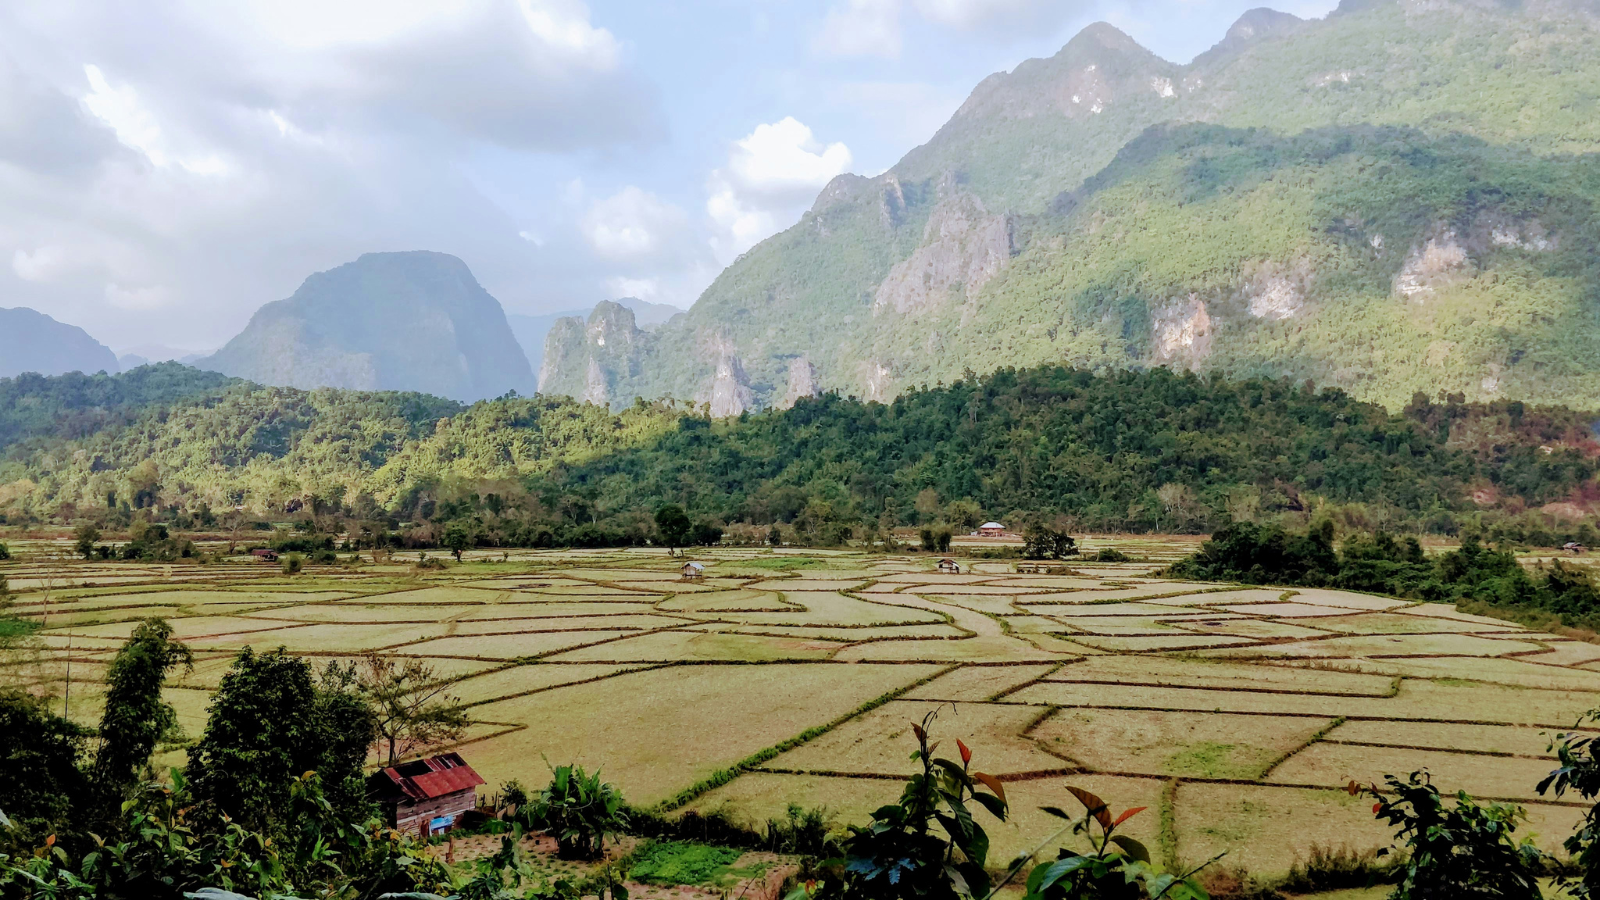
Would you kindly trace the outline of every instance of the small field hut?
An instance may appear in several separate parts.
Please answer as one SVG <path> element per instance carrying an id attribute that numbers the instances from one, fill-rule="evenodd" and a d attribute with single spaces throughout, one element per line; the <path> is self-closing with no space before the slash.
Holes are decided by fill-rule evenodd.
<path id="1" fill-rule="evenodd" d="M 476 787 L 486 783 L 458 753 L 450 752 L 381 769 L 368 777 L 368 792 L 371 799 L 379 804 L 385 817 L 397 830 L 426 836 L 449 830 L 459 824 L 462 816 L 477 807 Z"/>
<path id="2" fill-rule="evenodd" d="M 939 560 L 937 567 L 940 572 L 950 574 L 959 574 L 960 570 L 960 566 L 953 559 L 946 558 Z"/>
<path id="3" fill-rule="evenodd" d="M 695 581 L 702 580 L 705 576 L 705 568 L 703 564 L 691 561 L 684 564 L 681 569 L 681 575 L 683 580 L 690 580 Z"/>
<path id="4" fill-rule="evenodd" d="M 990 521 L 978 527 L 978 535 L 982 537 L 1001 537 L 1005 536 L 1006 532 L 1005 526 L 1001 523 Z"/>

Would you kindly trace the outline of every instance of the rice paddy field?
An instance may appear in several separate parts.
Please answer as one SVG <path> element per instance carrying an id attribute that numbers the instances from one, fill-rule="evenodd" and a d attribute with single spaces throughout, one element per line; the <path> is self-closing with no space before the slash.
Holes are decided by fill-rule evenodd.
<path id="1" fill-rule="evenodd" d="M 196 664 L 166 691 L 191 739 L 203 728 L 208 700 L 238 650 L 284 648 L 322 662 L 367 653 L 424 659 L 468 707 L 474 723 L 457 748 L 490 783 L 543 784 L 550 764 L 573 760 L 601 769 L 632 803 L 672 815 L 717 811 L 756 825 L 793 804 L 827 807 L 844 824 L 893 799 L 912 766 L 910 724 L 938 709 L 935 737 L 972 746 L 975 766 L 1004 780 L 1014 811 L 1011 822 L 990 825 L 996 861 L 1033 849 L 1056 829 L 1040 805 L 1073 806 L 1067 785 L 1087 787 L 1118 807 L 1151 807 L 1128 824 L 1172 863 L 1198 862 L 1218 853 L 1262 876 L 1281 874 L 1315 845 L 1377 847 L 1389 836 L 1344 785 L 1427 768 L 1441 787 L 1526 805 L 1540 845 L 1556 851 L 1583 809 L 1537 796 L 1533 787 L 1552 766 L 1547 739 L 1600 705 L 1600 647 L 1437 606 L 1329 590 L 1286 590 L 1168 581 L 1153 574 L 1193 542 L 1146 540 L 1118 544 L 1141 562 L 1075 565 L 1061 574 L 1018 573 L 1014 560 L 962 560 L 961 574 L 938 573 L 934 558 L 819 551 L 713 550 L 692 556 L 707 567 L 703 581 L 680 580 L 681 561 L 656 551 L 497 552 L 441 570 L 416 570 L 408 560 L 309 569 L 295 577 L 258 562 L 174 566 L 76 562 L 36 545 L 0 569 L 18 595 L 13 611 L 41 626 L 0 668 L 0 679 L 53 695 L 74 718 L 95 722 L 105 665 L 139 618 L 165 616 L 196 653 Z M 161 762 L 182 762 L 180 747 Z"/>

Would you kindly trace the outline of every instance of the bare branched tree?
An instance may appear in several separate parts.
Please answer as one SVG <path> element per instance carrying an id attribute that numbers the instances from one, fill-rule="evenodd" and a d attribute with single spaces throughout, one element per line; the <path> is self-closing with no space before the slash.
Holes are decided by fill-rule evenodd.
<path id="1" fill-rule="evenodd" d="M 470 721 L 459 699 L 448 694 L 448 686 L 437 677 L 432 667 L 417 659 L 398 660 L 368 653 L 358 666 L 358 680 L 361 691 L 371 703 L 376 717 L 378 750 L 386 755 L 387 765 L 392 765 L 417 749 L 459 739 Z"/>

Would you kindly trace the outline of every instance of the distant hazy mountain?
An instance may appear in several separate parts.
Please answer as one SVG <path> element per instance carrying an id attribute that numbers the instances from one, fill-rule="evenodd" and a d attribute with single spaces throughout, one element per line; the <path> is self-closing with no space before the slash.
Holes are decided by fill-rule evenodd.
<path id="1" fill-rule="evenodd" d="M 483 289 L 460 258 L 434 252 L 367 253 L 351 263 L 310 276 L 290 298 L 264 305 L 240 334 L 212 356 L 196 361 L 196 366 L 266 384 L 308 388 L 326 386 L 368 390 L 419 391 L 466 402 L 496 396 L 511 390 L 530 396 L 537 388 L 531 367 L 513 335 L 500 303 Z"/>
<path id="2" fill-rule="evenodd" d="M 75 371 L 91 374 L 102 371 L 117 373 L 120 369 L 117 358 L 111 350 L 91 337 L 81 328 L 59 322 L 46 315 L 25 307 L 8 309 L 0 308 L 0 377 L 13 377 L 25 372 L 54 375 Z"/>
<path id="3" fill-rule="evenodd" d="M 117 355 L 122 371 L 129 371 L 144 365 L 172 361 L 186 365 L 190 365 L 211 354 L 202 352 L 198 353 L 185 349 L 159 344 L 142 344 L 127 349 Z"/>
<path id="4" fill-rule="evenodd" d="M 876 178 L 844 174 L 828 185 L 797 225 L 757 245 L 720 274 L 687 314 L 652 332 L 631 333 L 616 311 L 550 333 L 543 388 L 627 404 L 635 394 L 695 398 L 725 413 L 777 405 L 821 388 L 885 401 L 910 388 L 1004 367 L 1060 363 L 1094 369 L 1162 366 L 1230 375 L 1304 378 L 1398 408 L 1417 391 L 1600 407 L 1600 7 L 1590 0 L 1345 0 L 1336 12 L 1312 22 L 1259 8 L 1244 14 L 1215 47 L 1185 66 L 1162 60 L 1108 24 L 1090 25 L 1058 53 L 985 78 L 933 138 Z"/>
<path id="5" fill-rule="evenodd" d="M 532 370 L 536 373 L 540 371 L 544 355 L 545 344 L 548 333 L 557 320 L 568 317 L 587 319 L 593 311 L 592 307 L 539 315 L 507 314 L 507 318 L 514 335 L 526 354 Z M 666 323 L 672 316 L 686 312 L 681 308 L 667 304 L 654 303 L 634 298 L 621 298 L 614 302 L 633 311 L 637 327 L 648 329 Z"/>

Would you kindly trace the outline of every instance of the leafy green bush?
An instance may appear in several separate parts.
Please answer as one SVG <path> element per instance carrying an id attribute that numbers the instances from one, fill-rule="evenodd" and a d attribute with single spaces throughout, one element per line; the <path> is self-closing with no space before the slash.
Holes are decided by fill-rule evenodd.
<path id="1" fill-rule="evenodd" d="M 282 557 L 280 563 L 283 573 L 289 575 L 298 575 L 302 570 L 304 565 L 305 559 L 300 553 L 291 553 Z"/>
<path id="2" fill-rule="evenodd" d="M 1386 792 L 1373 785 L 1364 788 L 1351 781 L 1348 791 L 1353 795 L 1365 794 L 1375 799 L 1374 815 L 1397 828 L 1397 843 L 1403 844 L 1405 856 L 1392 900 L 1432 900 L 1446 898 L 1496 898 L 1500 900 L 1541 900 L 1538 879 L 1543 872 L 1544 857 L 1528 836 L 1517 842 L 1512 836 L 1519 823 L 1526 821 L 1526 811 L 1519 806 L 1496 803 L 1481 806 L 1463 791 L 1456 793 L 1453 806 L 1448 806 L 1426 771 L 1417 771 L 1403 781 L 1392 775 L 1386 776 Z M 1387 856 L 1393 851 L 1387 848 L 1378 855 Z"/>
<path id="3" fill-rule="evenodd" d="M 591 774 L 575 763 L 552 768 L 552 780 L 542 792 L 532 811 L 531 822 L 556 838 L 559 855 L 570 858 L 595 859 L 601 855 L 606 837 L 627 825 L 622 795 L 614 785 L 602 781 L 598 770 Z"/>
<path id="4" fill-rule="evenodd" d="M 1089 559 L 1093 562 L 1110 563 L 1118 563 L 1131 561 L 1132 557 L 1120 551 L 1113 548 L 1106 548 L 1098 551 Z"/>
<path id="5" fill-rule="evenodd" d="M 1560 765 L 1536 787 L 1540 794 L 1553 793 L 1558 800 L 1570 791 L 1592 804 L 1575 832 L 1565 840 L 1563 847 L 1576 863 L 1581 873 L 1578 882 L 1567 885 L 1576 900 L 1593 900 L 1600 897 L 1600 804 L 1595 803 L 1600 796 L 1600 748 L 1591 734 L 1564 731 L 1553 738 L 1551 749 L 1555 752 Z M 1600 710 L 1590 710 L 1579 723 L 1600 723 Z"/>

